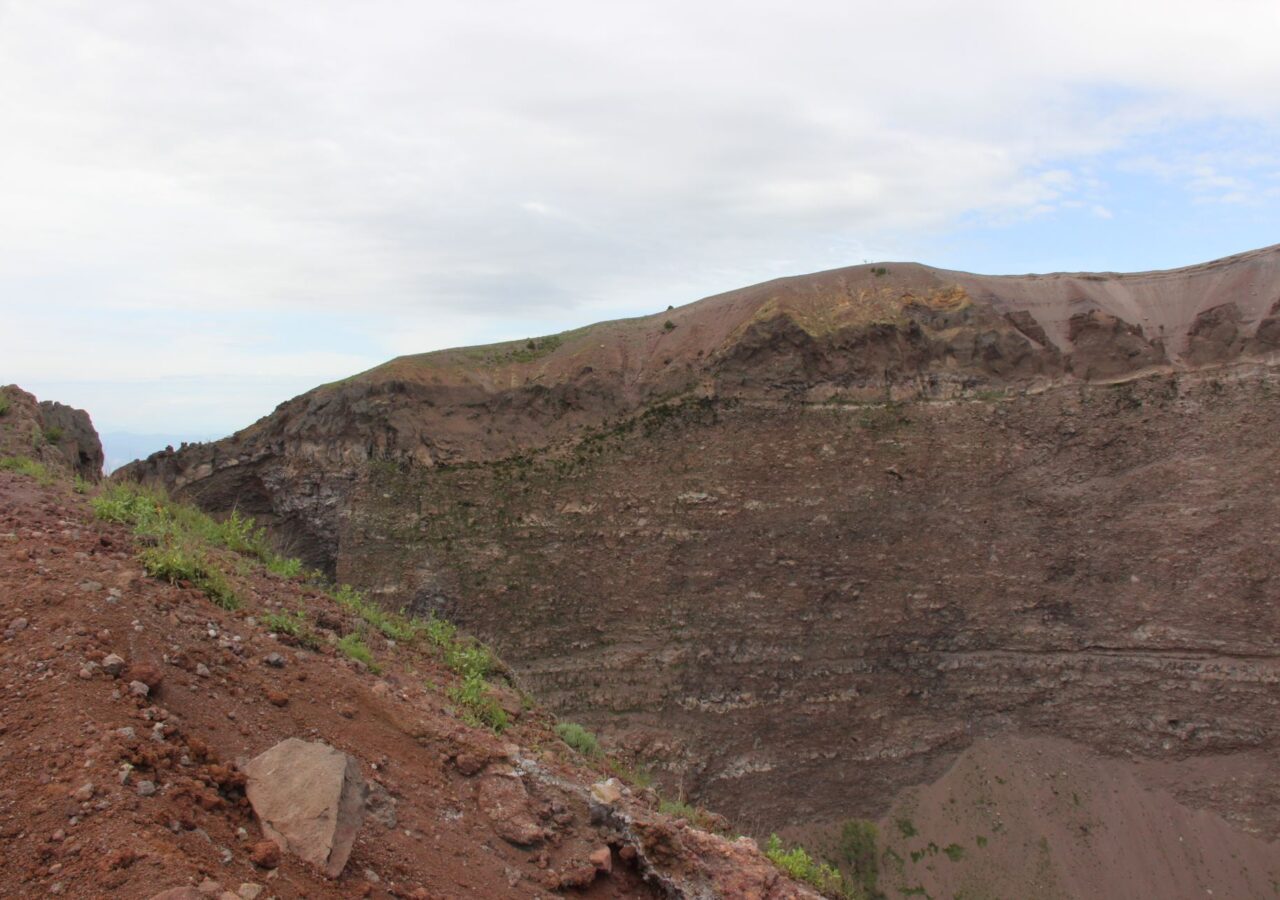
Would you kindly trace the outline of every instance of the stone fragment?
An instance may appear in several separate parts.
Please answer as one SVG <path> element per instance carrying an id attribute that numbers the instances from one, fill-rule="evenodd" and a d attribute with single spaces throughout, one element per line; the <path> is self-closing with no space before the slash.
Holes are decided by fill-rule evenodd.
<path id="1" fill-rule="evenodd" d="M 136 790 L 139 796 L 146 797 L 154 795 L 157 790 L 155 783 L 149 780 L 138 781 L 136 786 Z"/>
<path id="2" fill-rule="evenodd" d="M 247 797 L 262 825 L 264 833 L 283 849 L 319 867 L 328 877 L 335 878 L 343 871 L 363 819 L 367 789 L 356 760 L 327 744 L 291 738 L 277 744 L 249 762 L 245 767 Z"/>
<path id="3" fill-rule="evenodd" d="M 255 900 L 265 890 L 262 885 L 255 883 L 242 883 L 237 890 L 236 895 L 241 900 Z"/>
<path id="4" fill-rule="evenodd" d="M 163 680 L 163 674 L 157 666 L 149 663 L 135 663 L 128 666 L 127 676 L 130 680 L 143 683 L 153 692 L 159 688 Z"/>
<path id="5" fill-rule="evenodd" d="M 622 799 L 622 786 L 616 778 L 610 778 L 605 781 L 594 783 L 591 788 L 591 794 L 599 803 L 610 806 L 615 805 Z"/>
<path id="6" fill-rule="evenodd" d="M 273 869 L 279 867 L 281 860 L 281 851 L 279 845 L 273 840 L 263 840 L 254 844 L 250 851 L 249 856 L 250 861 L 256 866 L 267 869 Z"/>
<path id="7" fill-rule="evenodd" d="M 150 688 L 143 681 L 130 681 L 129 688 L 130 695 L 146 698 L 150 693 Z"/>
<path id="8" fill-rule="evenodd" d="M 71 794 L 72 799 L 82 802 L 86 802 L 92 799 L 96 790 L 95 786 L 92 782 L 87 782 Z"/>
<path id="9" fill-rule="evenodd" d="M 267 689 L 266 694 L 268 702 L 277 707 L 285 707 L 289 702 L 289 698 L 287 694 L 273 689 Z"/>
<path id="10" fill-rule="evenodd" d="M 204 900 L 205 895 L 195 888 L 188 886 L 177 887 L 166 890 L 152 896 L 149 900 Z"/>
<path id="11" fill-rule="evenodd" d="M 594 851 L 589 855 L 588 860 L 598 870 L 604 873 L 610 873 L 612 869 L 612 852 L 608 846 L 604 846 Z"/>
<path id="12" fill-rule="evenodd" d="M 196 667 L 196 672 L 197 676 L 204 678 L 210 677 L 211 673 L 207 666 L 200 662 Z"/>
<path id="13" fill-rule="evenodd" d="M 274 652 L 267 655 L 263 661 L 267 666 L 274 668 L 283 668 L 286 664 L 286 658 L 278 652 Z"/>
<path id="14" fill-rule="evenodd" d="M 542 841 L 544 833 L 537 823 L 532 812 L 528 795 L 522 780 L 518 776 L 492 772 L 482 778 L 477 789 L 477 805 L 489 820 L 498 836 L 517 846 L 529 846 Z"/>
<path id="15" fill-rule="evenodd" d="M 102 662 L 102 667 L 111 677 L 119 677 L 125 669 L 125 660 L 117 654 L 111 653 L 104 658 Z"/>

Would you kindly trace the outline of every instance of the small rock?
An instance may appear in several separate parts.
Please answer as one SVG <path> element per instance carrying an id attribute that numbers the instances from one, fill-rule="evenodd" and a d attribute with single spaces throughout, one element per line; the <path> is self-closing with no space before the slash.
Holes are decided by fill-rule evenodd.
<path id="1" fill-rule="evenodd" d="M 454 765 L 462 775 L 469 777 L 475 775 L 484 768 L 486 764 L 486 760 L 478 755 L 467 753 L 459 753 L 454 759 Z"/>
<path id="2" fill-rule="evenodd" d="M 172 888 L 152 896 L 149 900 L 202 900 L 206 895 L 195 888 L 186 886 Z"/>
<path id="3" fill-rule="evenodd" d="M 476 800 L 481 812 L 489 819 L 496 834 L 516 846 L 529 846 L 539 843 L 545 836 L 543 831 L 534 820 L 527 791 L 520 778 L 512 775 L 493 773 L 482 778 L 477 789 Z"/>
<path id="4" fill-rule="evenodd" d="M 87 782 L 71 794 L 73 800 L 81 802 L 86 802 L 92 799 L 96 790 L 95 785 L 91 782 Z"/>
<path id="5" fill-rule="evenodd" d="M 284 656 L 279 653 L 273 652 L 265 657 L 263 661 L 267 666 L 275 668 L 283 668 L 286 664 L 286 660 Z"/>
<path id="6" fill-rule="evenodd" d="M 152 796 L 156 793 L 157 788 L 154 782 L 147 780 L 137 782 L 136 788 L 138 795 L 144 797 Z"/>
<path id="7" fill-rule="evenodd" d="M 129 693 L 134 696 L 146 698 L 150 693 L 150 689 L 148 685 L 141 681 L 130 681 L 129 688 Z"/>
<path id="8" fill-rule="evenodd" d="M 198 676 L 204 678 L 210 677 L 211 673 L 207 666 L 202 663 L 198 663 L 195 670 Z"/>
<path id="9" fill-rule="evenodd" d="M 285 707 L 289 702 L 289 697 L 282 692 L 268 688 L 266 695 L 268 702 L 277 707 Z"/>
<path id="10" fill-rule="evenodd" d="M 125 660 L 117 654 L 111 653 L 103 659 L 102 664 L 103 670 L 113 677 L 119 677 L 125 669 Z"/>
<path id="11" fill-rule="evenodd" d="M 237 890 L 237 896 L 243 900 L 255 900 L 263 892 L 264 888 L 262 885 L 254 883 L 242 883 Z"/>
<path id="12" fill-rule="evenodd" d="M 200 884 L 197 889 L 201 895 L 210 896 L 220 895 L 223 891 L 221 884 L 214 880 L 206 877 Z"/>
<path id="13" fill-rule="evenodd" d="M 591 788 L 591 795 L 602 804 L 611 806 L 617 804 L 622 798 L 621 783 L 615 778 L 610 778 L 605 781 L 593 784 Z"/>
<path id="14" fill-rule="evenodd" d="M 254 844 L 249 853 L 249 859 L 256 866 L 266 869 L 276 869 L 281 863 L 281 851 L 279 845 L 273 840 L 263 840 Z"/>
<path id="15" fill-rule="evenodd" d="M 15 617 L 9 624 L 8 631 L 15 633 L 25 630 L 28 626 L 28 620 L 23 617 Z"/>
<path id="16" fill-rule="evenodd" d="M 143 683 L 153 692 L 159 688 L 163 679 L 163 674 L 158 667 L 149 663 L 136 663 L 129 666 L 127 674 L 130 680 Z"/>
<path id="17" fill-rule="evenodd" d="M 610 873 L 612 869 L 612 854 L 609 846 L 604 846 L 594 851 L 589 855 L 588 860 L 599 872 Z"/>

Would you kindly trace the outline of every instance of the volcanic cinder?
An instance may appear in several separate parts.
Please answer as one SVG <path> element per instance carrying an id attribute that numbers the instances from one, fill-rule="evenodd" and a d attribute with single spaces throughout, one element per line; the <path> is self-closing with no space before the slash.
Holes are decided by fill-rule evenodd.
<path id="1" fill-rule="evenodd" d="M 125 471 L 216 510 L 240 509 L 264 518 L 287 549 L 398 606 L 445 614 L 492 641 L 537 696 L 659 768 L 662 779 L 760 835 L 779 829 L 820 839 L 850 817 L 874 818 L 889 832 L 906 802 L 979 752 L 982 767 L 1042 745 L 1139 801 L 1094 802 L 1093 834 L 1131 832 L 1129 818 L 1175 807 L 1216 818 L 1199 832 L 1253 862 L 1239 897 L 1280 872 L 1274 841 L 1280 834 L 1277 637 L 1280 633 L 1280 443 L 1280 246 L 1170 272 L 989 277 L 889 262 L 773 281 L 648 316 L 526 341 L 405 357 L 298 397 L 227 440 L 154 455 Z M 1094 881 L 1069 878 L 1062 814 L 1033 805 L 1026 762 L 998 777 L 1028 786 L 1018 802 L 1042 816 L 1046 859 L 1028 875 L 983 881 L 982 853 L 999 842 L 883 871 L 903 888 L 1036 890 L 1038 896 L 1094 896 Z M 1174 858 L 1156 841 L 1162 876 L 1196 885 L 1219 852 Z M 1115 896 L 1140 896 L 1133 862 Z M 921 818 L 942 830 L 942 813 Z"/>

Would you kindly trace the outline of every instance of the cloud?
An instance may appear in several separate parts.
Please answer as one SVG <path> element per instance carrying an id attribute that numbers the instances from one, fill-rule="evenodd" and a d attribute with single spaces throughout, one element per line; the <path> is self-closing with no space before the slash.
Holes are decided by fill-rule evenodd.
<path id="1" fill-rule="evenodd" d="M 0 2 L 0 303 L 33 310 L 30 327 L 62 338 L 37 351 L 11 329 L 0 340 L 14 378 L 45 378 L 99 353 L 111 378 L 166 378 L 273 377 L 289 369 L 334 378 L 393 353 L 532 333 L 653 309 L 765 278 L 884 256 L 901 257 L 958 222 L 1016 223 L 1080 203 L 1104 218 L 1110 206 L 1084 170 L 1090 160 L 1167 129 L 1224 116 L 1260 124 L 1274 138 L 1280 118 L 1280 7 L 1272 1 L 1184 2 L 781 3 L 391 2 L 18 2 Z M 1172 165 L 1190 191 L 1225 202 L 1250 194 L 1235 165 L 1201 159 L 1201 174 L 1157 151 L 1151 165 Z M 263 313 L 275 318 L 269 347 L 253 331 Z M 138 389 L 135 401 L 172 415 Z"/>

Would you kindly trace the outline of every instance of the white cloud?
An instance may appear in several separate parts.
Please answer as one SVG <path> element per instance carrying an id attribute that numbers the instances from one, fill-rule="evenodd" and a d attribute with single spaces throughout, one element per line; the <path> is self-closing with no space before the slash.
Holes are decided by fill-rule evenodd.
<path id="1" fill-rule="evenodd" d="M 727 3 L 437 2 L 83 2 L 0 0 L 0 304 L 34 310 L 30 327 L 65 338 L 37 351 L 12 329 L 0 336 L 0 351 L 15 379 L 46 378 L 92 357 L 105 338 L 99 322 L 117 322 L 103 378 L 260 376 L 361 367 L 385 354 L 546 330 L 664 306 L 766 277 L 858 261 L 866 254 L 909 256 L 914 243 L 962 218 L 1009 223 L 1079 203 L 1106 217 L 1098 186 L 1078 165 L 1145 132 L 1211 116 L 1233 116 L 1275 127 L 1280 114 L 1280 5 L 1271 0 L 1096 2 Z M 1211 159 L 1176 174 L 1193 192 L 1225 202 L 1249 195 L 1249 185 Z M 236 321 L 265 311 L 312 324 L 263 348 Z M 357 350 L 309 345 L 324 321 L 360 315 Z M 225 317 L 215 335 L 182 334 L 182 319 L 214 311 Z M 157 330 L 131 327 L 150 316 L 180 330 L 173 350 L 157 349 Z"/>

